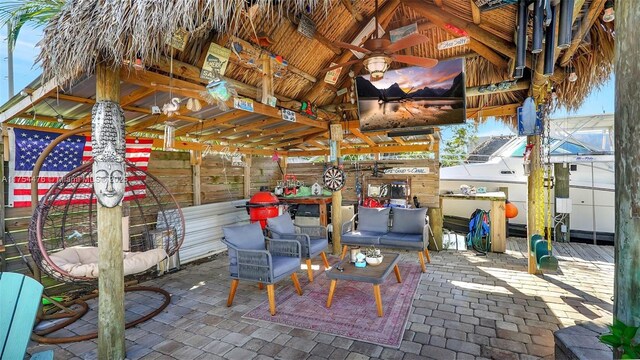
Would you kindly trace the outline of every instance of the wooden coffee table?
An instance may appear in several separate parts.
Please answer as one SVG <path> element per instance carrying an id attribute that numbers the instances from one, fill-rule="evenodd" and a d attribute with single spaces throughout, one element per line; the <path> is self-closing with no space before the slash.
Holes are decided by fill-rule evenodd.
<path id="1" fill-rule="evenodd" d="M 378 317 L 383 317 L 383 311 L 382 300 L 380 290 L 380 284 L 384 282 L 393 268 L 398 283 L 402 282 L 401 276 L 397 264 L 399 260 L 399 254 L 395 253 L 384 253 L 382 264 L 375 266 L 368 265 L 363 268 L 357 268 L 354 264 L 349 262 L 349 257 L 347 257 L 335 265 L 330 270 L 325 273 L 331 281 L 326 307 L 331 307 L 333 297 L 338 280 L 342 280 L 355 281 L 369 283 L 373 284 L 373 290 L 377 308 Z M 341 267 L 342 271 L 338 270 Z"/>

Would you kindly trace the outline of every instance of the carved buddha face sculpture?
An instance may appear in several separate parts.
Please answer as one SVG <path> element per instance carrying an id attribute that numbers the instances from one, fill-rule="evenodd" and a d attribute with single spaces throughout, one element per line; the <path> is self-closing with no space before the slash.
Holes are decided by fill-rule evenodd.
<path id="1" fill-rule="evenodd" d="M 124 197 L 126 184 L 125 160 L 124 118 L 124 114 L 117 103 L 102 101 L 95 104 L 92 111 L 92 151 L 94 162 L 92 166 L 94 182 L 94 190 L 100 204 L 105 207 L 111 208 L 119 205 Z"/>

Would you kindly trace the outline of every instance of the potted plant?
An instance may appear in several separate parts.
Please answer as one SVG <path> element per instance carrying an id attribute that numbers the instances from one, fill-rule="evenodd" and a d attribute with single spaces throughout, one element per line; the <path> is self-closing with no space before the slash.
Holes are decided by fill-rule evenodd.
<path id="1" fill-rule="evenodd" d="M 368 265 L 375 266 L 382 264 L 383 256 L 380 251 L 380 250 L 373 246 L 369 248 L 368 248 L 365 253 L 366 257 L 365 259 Z"/>

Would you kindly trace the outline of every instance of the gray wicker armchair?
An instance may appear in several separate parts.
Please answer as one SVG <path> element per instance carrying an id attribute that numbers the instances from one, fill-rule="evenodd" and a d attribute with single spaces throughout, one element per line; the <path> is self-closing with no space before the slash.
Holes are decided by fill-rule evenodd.
<path id="1" fill-rule="evenodd" d="M 253 224 L 223 227 L 224 238 L 221 240 L 228 246 L 230 276 L 232 280 L 227 305 L 231 306 L 240 280 L 257 282 L 260 289 L 266 284 L 271 316 L 276 314 L 274 283 L 290 276 L 299 295 L 303 295 L 296 273 L 300 266 L 300 245 L 297 241 L 281 239 L 277 240 L 265 238 L 259 223 Z"/>
<path id="2" fill-rule="evenodd" d="M 328 247 L 328 239 L 326 226 L 299 226 L 294 224 L 291 217 L 287 212 L 277 217 L 267 219 L 267 229 L 273 239 L 286 239 L 297 240 L 301 246 L 301 255 L 305 260 L 309 282 L 313 282 L 313 272 L 311 259 L 319 255 L 321 256 L 325 269 L 330 267 L 324 250 Z"/>

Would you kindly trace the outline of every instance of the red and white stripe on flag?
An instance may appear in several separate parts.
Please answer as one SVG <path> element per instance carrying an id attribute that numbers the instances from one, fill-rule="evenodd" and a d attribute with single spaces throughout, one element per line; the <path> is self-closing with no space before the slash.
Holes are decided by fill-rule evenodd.
<path id="1" fill-rule="evenodd" d="M 31 183 L 33 168 L 37 159 L 44 148 L 59 135 L 58 133 L 14 128 L 9 128 L 9 182 L 8 207 L 31 207 Z M 42 167 L 38 179 L 38 195 L 39 199 L 47 193 L 51 186 L 76 167 L 91 160 L 91 138 L 83 136 L 72 136 L 62 142 L 50 153 Z M 142 170 L 147 170 L 153 139 L 127 139 L 126 141 L 126 159 Z M 144 197 L 144 175 L 127 176 L 125 201 Z M 72 203 L 87 203 L 93 188 L 92 179 L 85 179 L 77 188 L 73 195 Z M 72 192 L 67 194 L 63 192 L 58 199 L 61 203 L 67 201 Z"/>

